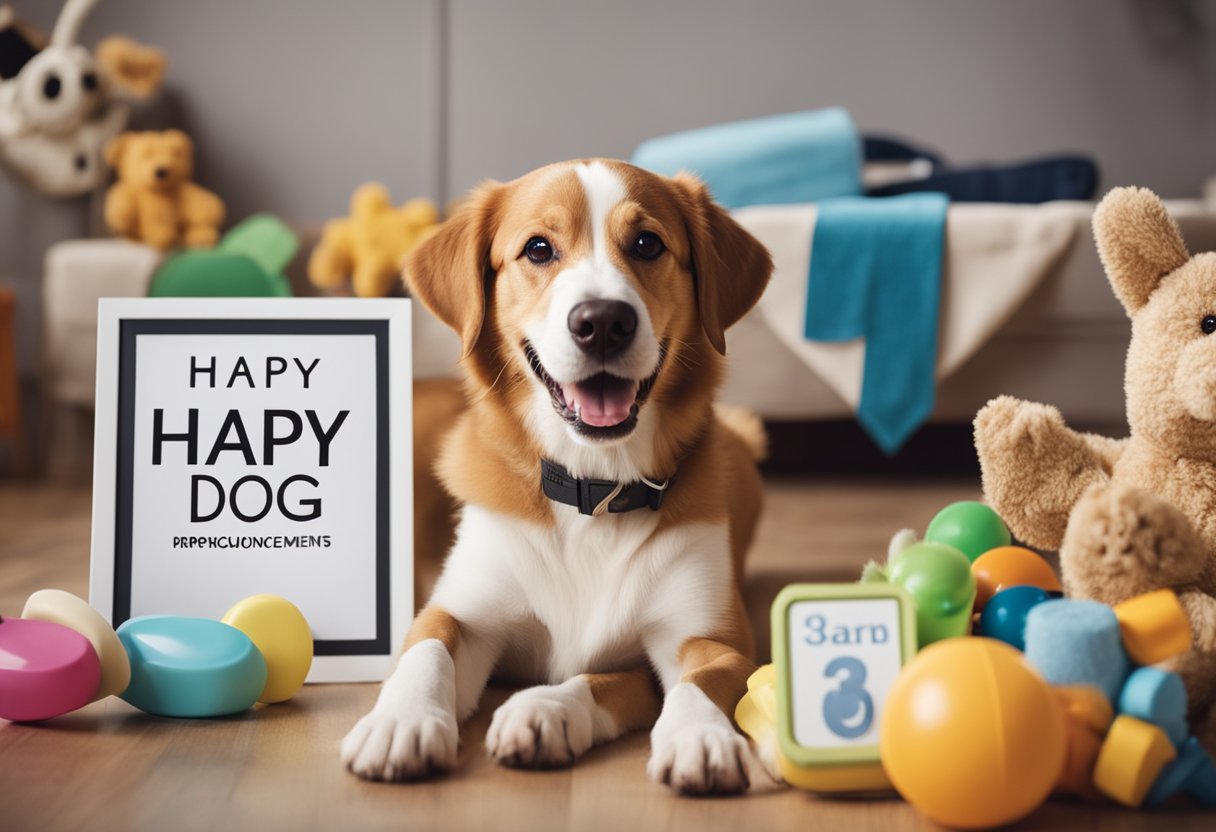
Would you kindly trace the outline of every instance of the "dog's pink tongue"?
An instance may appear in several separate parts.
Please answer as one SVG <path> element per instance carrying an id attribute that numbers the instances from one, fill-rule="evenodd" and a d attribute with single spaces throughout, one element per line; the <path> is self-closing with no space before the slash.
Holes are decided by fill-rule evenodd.
<path id="1" fill-rule="evenodd" d="M 636 399 L 638 384 L 634 381 L 601 374 L 581 382 L 562 385 L 568 408 L 578 412 L 583 423 L 596 427 L 610 427 L 621 423 L 628 419 Z"/>

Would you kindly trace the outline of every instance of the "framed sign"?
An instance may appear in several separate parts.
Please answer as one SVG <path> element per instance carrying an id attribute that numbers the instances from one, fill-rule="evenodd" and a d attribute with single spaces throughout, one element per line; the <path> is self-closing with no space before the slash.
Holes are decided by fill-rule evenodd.
<path id="1" fill-rule="evenodd" d="M 315 657 L 309 681 L 367 681 L 383 679 L 413 613 L 411 355 L 408 299 L 104 299 L 100 301 L 90 601 L 115 627 L 129 618 L 156 613 L 218 618 L 240 599 L 263 592 L 283 596 L 300 608 L 313 629 Z"/>

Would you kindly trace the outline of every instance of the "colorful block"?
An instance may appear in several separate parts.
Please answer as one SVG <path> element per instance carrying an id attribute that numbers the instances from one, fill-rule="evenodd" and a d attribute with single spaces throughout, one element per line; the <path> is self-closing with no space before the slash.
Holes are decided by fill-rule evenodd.
<path id="1" fill-rule="evenodd" d="M 898 585 L 878 583 L 858 584 L 802 584 L 785 587 L 772 606 L 773 656 L 776 675 L 777 733 L 781 774 L 793 785 L 809 790 L 828 792 L 860 791 L 890 788 L 880 760 L 878 731 L 888 691 L 906 662 L 916 654 L 916 605 L 911 596 Z"/>
<path id="2" fill-rule="evenodd" d="M 1189 735 L 1187 720 L 1187 696 L 1183 680 L 1178 674 L 1152 667 L 1140 667 L 1129 676 L 1119 697 L 1118 706 L 1119 712 L 1156 725 L 1164 730 L 1176 747 L 1181 745 Z"/>
<path id="3" fill-rule="evenodd" d="M 1081 722 L 1066 717 L 1067 746 L 1064 766 L 1056 785 L 1056 792 L 1072 795 L 1090 800 L 1098 801 L 1103 798 L 1094 785 L 1094 769 L 1103 744 L 1103 736 Z"/>
<path id="4" fill-rule="evenodd" d="M 1176 759 L 1166 765 L 1153 784 L 1143 804 L 1146 807 L 1154 807 L 1162 804 L 1172 797 L 1187 791 L 1193 785 L 1202 788 L 1203 769 L 1212 770 L 1212 761 L 1197 739 L 1190 737 L 1179 747 Z M 1216 805 L 1216 791 L 1213 791 L 1211 801 L 1206 805 Z"/>
<path id="5" fill-rule="evenodd" d="M 1094 601 L 1063 599 L 1054 599 L 1036 605 L 1028 613 L 1025 634 L 1025 654 L 1027 659 L 1050 684 L 1057 685 L 1090 685 L 1099 688 L 1112 703 L 1116 701 L 1131 667 L 1123 648 L 1118 619 L 1111 607 Z"/>
<path id="6" fill-rule="evenodd" d="M 1152 665 L 1166 660 L 1189 650 L 1192 643 L 1192 634 L 1189 620 L 1175 593 L 1169 589 L 1162 589 L 1130 599 L 1115 606 L 1114 610 L 1119 622 L 1126 651 L 1133 661 L 1141 665 Z"/>
<path id="7" fill-rule="evenodd" d="M 1216 807 L 1216 766 L 1211 757 L 1205 754 L 1197 769 L 1186 782 L 1185 791 L 1205 807 Z"/>
<path id="8" fill-rule="evenodd" d="M 1115 719 L 1098 756 L 1094 771 L 1094 784 L 1098 790 L 1115 801 L 1134 808 L 1143 803 L 1151 787 L 1168 763 L 1177 757 L 1174 746 L 1164 732 L 1156 726 L 1129 716 L 1121 715 Z"/>
<path id="9" fill-rule="evenodd" d="M 1106 734 L 1114 718 L 1114 712 L 1111 704 L 1102 691 L 1094 687 L 1086 685 L 1056 686 L 1052 688 L 1063 708 L 1066 720 L 1082 725 L 1101 736 Z"/>

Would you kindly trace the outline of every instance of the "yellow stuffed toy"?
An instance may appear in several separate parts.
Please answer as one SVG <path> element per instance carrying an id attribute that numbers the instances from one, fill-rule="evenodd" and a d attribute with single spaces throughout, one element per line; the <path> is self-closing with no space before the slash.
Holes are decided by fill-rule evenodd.
<path id="1" fill-rule="evenodd" d="M 356 296 L 363 297 L 380 297 L 388 295 L 400 278 L 404 258 L 437 227 L 439 216 L 433 203 L 425 199 L 413 199 L 398 208 L 392 205 L 388 190 L 380 183 L 366 183 L 356 188 L 351 199 L 349 217 L 332 220 L 325 225 L 320 241 L 311 254 L 308 266 L 309 278 L 316 287 L 335 290 L 349 281 Z"/>
<path id="2" fill-rule="evenodd" d="M 193 174 L 193 144 L 187 135 L 176 129 L 162 132 L 128 132 L 115 137 L 107 146 L 105 152 L 106 161 L 118 170 L 118 181 L 107 191 L 104 213 L 107 226 L 120 235 L 163 251 L 180 246 L 207 247 L 216 245 L 220 225 L 225 217 L 225 204 L 214 194 L 191 181 Z"/>

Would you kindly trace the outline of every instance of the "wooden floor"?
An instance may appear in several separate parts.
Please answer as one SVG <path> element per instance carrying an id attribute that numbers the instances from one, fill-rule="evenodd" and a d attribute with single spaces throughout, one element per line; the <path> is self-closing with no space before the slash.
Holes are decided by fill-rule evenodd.
<path id="1" fill-rule="evenodd" d="M 375 699 L 375 685 L 309 686 L 291 702 L 220 720 L 174 720 L 148 716 L 113 698 L 41 725 L 0 724 L 0 832 L 35 830 L 221 830 L 456 829 L 543 832 L 547 830 L 826 830 L 890 830 L 935 828 L 902 801 L 821 800 L 793 790 L 729 799 L 678 798 L 644 778 L 647 738 L 640 734 L 591 751 L 571 770 L 525 773 L 497 767 L 485 758 L 481 745 L 490 714 L 507 692 L 491 689 L 479 714 L 464 729 L 459 771 L 447 777 L 413 785 L 368 784 L 344 773 L 337 760 L 338 740 Z M 796 580 L 853 580 L 866 559 L 883 556 L 889 534 L 904 526 L 922 528 L 942 504 L 977 496 L 975 482 L 770 481 L 767 511 L 753 555 L 748 591 L 754 620 L 763 622 L 771 596 L 784 584 Z M 90 505 L 88 491 L 78 488 L 0 484 L 0 614 L 18 614 L 28 593 L 43 587 L 59 587 L 83 595 L 87 590 Z M 1029 829 L 1216 829 L 1216 816 L 1182 812 L 1144 813 L 1078 804 L 1050 803 L 1018 827 Z"/>

